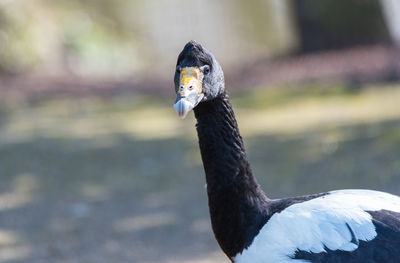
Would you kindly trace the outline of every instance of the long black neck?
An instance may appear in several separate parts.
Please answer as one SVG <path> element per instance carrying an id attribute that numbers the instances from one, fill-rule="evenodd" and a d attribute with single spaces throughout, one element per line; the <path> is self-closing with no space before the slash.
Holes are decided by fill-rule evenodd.
<path id="1" fill-rule="evenodd" d="M 197 129 L 201 154 L 206 175 L 207 188 L 212 226 L 216 238 L 224 252 L 231 258 L 251 244 L 253 238 L 258 232 L 260 228 L 266 221 L 266 210 L 268 199 L 260 188 L 253 175 L 246 154 L 242 138 L 240 134 L 230 101 L 225 92 L 212 100 L 200 103 L 194 110 L 197 121 Z"/>

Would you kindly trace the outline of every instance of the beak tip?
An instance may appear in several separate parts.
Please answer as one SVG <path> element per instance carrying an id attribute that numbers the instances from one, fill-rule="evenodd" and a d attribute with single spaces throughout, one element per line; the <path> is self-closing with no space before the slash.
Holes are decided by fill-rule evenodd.
<path id="1" fill-rule="evenodd" d="M 178 115 L 181 119 L 184 119 L 189 111 L 192 109 L 193 109 L 193 105 L 189 102 L 183 99 L 179 99 L 174 105 L 174 108 Z"/>
<path id="2" fill-rule="evenodd" d="M 179 118 L 183 120 L 184 119 L 185 119 L 187 114 L 179 114 Z"/>
<path id="3" fill-rule="evenodd" d="M 178 114 L 181 119 L 184 119 L 187 115 L 190 110 L 194 109 L 195 106 L 202 100 L 204 96 L 203 94 L 199 94 L 194 97 L 192 96 L 188 98 L 189 97 L 179 97 L 173 107 Z"/>

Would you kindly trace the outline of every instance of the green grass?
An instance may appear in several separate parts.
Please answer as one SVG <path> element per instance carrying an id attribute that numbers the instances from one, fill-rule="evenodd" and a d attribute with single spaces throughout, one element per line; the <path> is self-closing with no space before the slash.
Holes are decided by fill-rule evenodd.
<path id="1" fill-rule="evenodd" d="M 0 108 L 0 262 L 147 262 L 221 262 L 222 257 L 210 229 L 203 173 L 192 113 L 182 122 L 172 109 L 173 97 L 157 97 L 128 94 L 109 97 L 93 96 L 75 97 L 56 97 L 33 101 L 5 99 Z M 340 188 L 372 188 L 400 194 L 400 86 L 392 85 L 367 86 L 357 90 L 342 84 L 314 84 L 297 87 L 274 87 L 230 94 L 255 174 L 269 196 L 274 198 L 325 191 Z"/>

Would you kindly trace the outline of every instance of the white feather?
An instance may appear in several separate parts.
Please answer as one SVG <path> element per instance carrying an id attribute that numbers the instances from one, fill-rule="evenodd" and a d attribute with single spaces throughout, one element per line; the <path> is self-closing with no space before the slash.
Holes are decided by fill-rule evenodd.
<path id="1" fill-rule="evenodd" d="M 293 263 L 304 263 L 310 261 L 293 259 L 297 250 L 319 253 L 324 252 L 324 247 L 333 250 L 354 251 L 359 245 L 352 243 L 352 232 L 356 241 L 369 241 L 375 238 L 377 234 L 370 214 L 365 211 L 377 211 L 383 209 L 400 213 L 400 197 L 381 192 L 368 190 L 338 190 L 317 198 L 290 206 L 279 213 L 274 214 L 262 228 L 249 247 L 237 255 L 232 259 L 237 263 L 266 263 L 270 262 Z"/>

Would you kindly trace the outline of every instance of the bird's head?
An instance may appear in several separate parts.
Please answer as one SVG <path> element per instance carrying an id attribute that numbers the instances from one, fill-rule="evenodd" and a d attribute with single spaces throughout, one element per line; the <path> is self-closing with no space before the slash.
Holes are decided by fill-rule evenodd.
<path id="1" fill-rule="evenodd" d="M 195 41 L 189 41 L 186 45 L 178 57 L 177 64 L 174 77 L 175 89 L 177 96 L 174 106 L 174 108 L 182 119 L 185 117 L 189 111 L 196 107 L 200 103 L 214 98 L 224 92 L 224 76 L 221 67 L 212 54 Z"/>

